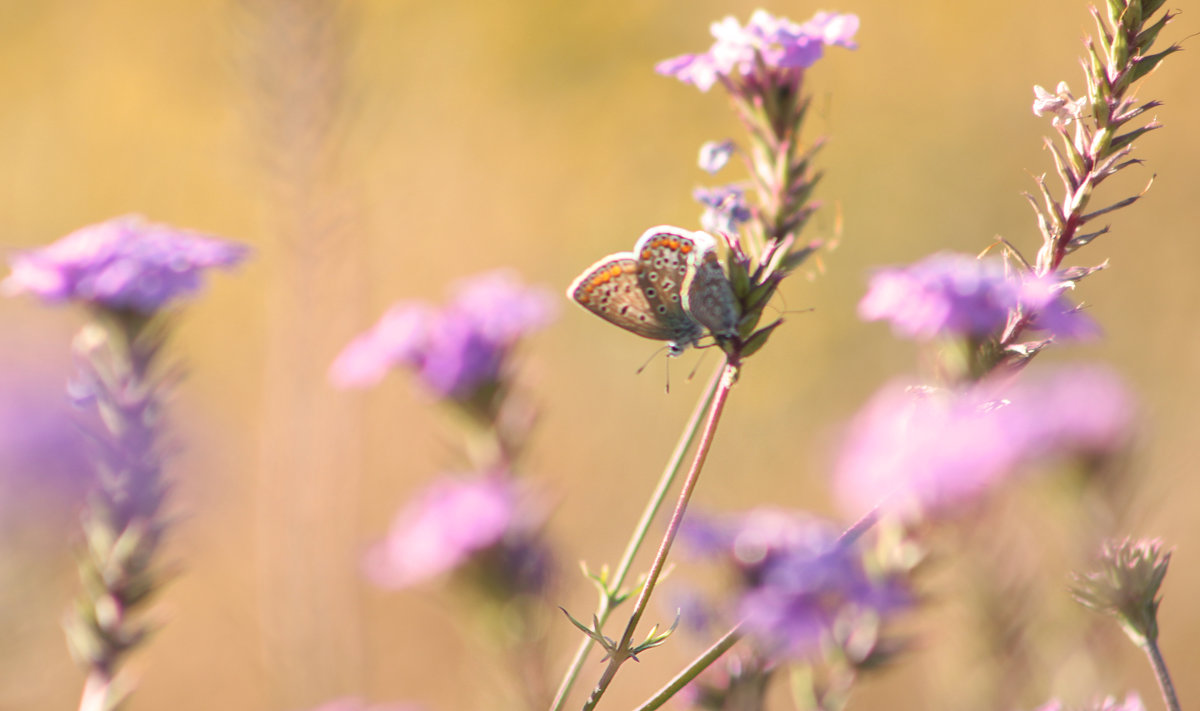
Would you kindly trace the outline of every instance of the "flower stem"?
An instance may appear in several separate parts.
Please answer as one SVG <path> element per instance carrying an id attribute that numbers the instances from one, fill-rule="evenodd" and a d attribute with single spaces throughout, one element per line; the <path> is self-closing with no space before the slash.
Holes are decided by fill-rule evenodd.
<path id="1" fill-rule="evenodd" d="M 699 475 L 711 446 L 725 404 L 739 369 L 728 359 L 720 371 L 720 380 L 690 469 L 681 489 L 678 500 L 654 560 L 639 594 L 629 620 L 620 641 L 610 656 L 608 665 L 583 708 L 587 711 L 594 708 L 610 684 L 620 666 L 635 653 L 630 643 L 664 567 L 675 537 L 681 525 L 690 498 L 698 482 Z"/>
<path id="2" fill-rule="evenodd" d="M 96 481 L 82 516 L 84 547 L 79 563 L 82 591 L 65 622 L 68 644 L 74 657 L 88 672 L 79 707 L 82 711 L 110 711 L 121 707 L 131 690 L 117 675 L 122 663 L 150 632 L 153 626 L 135 618 L 165 581 L 158 558 L 168 525 L 163 509 L 168 488 L 163 477 L 163 457 L 159 441 L 165 382 L 153 373 L 156 358 L 168 333 L 163 321 L 129 312 L 101 312 L 75 336 L 75 349 L 79 373 L 71 386 L 73 394 L 81 397 L 97 423 L 93 433 Z"/>
<path id="3" fill-rule="evenodd" d="M 741 639 L 740 626 L 735 626 L 719 639 L 707 650 L 652 697 L 641 705 L 635 708 L 634 711 L 652 711 L 659 708 L 737 643 Z"/>
<path id="4" fill-rule="evenodd" d="M 1160 688 L 1166 708 L 1170 711 L 1182 711 L 1169 673 L 1156 640 L 1148 640 L 1142 646 L 1147 654 Z"/>
<path id="5" fill-rule="evenodd" d="M 625 579 L 657 513 L 663 503 L 687 452 L 693 443 L 720 383 L 723 369 L 719 368 L 714 373 L 699 400 L 684 430 L 634 531 L 611 581 L 605 581 L 610 593 L 601 597 L 596 616 L 602 625 L 607 620 L 615 606 L 613 602 L 613 592 L 619 591 Z M 584 637 L 564 676 L 551 707 L 551 711 L 560 711 L 584 663 L 593 643 L 592 638 Z"/>

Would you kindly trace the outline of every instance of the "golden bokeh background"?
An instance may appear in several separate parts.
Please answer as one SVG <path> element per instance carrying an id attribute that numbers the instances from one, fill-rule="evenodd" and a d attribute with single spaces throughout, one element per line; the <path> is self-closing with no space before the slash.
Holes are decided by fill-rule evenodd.
<path id="1" fill-rule="evenodd" d="M 448 423 L 403 375 L 365 394 L 334 391 L 323 374 L 340 347 L 399 298 L 441 299 L 454 279 L 504 265 L 559 294 L 580 269 L 660 223 L 699 226 L 691 188 L 716 182 L 694 167 L 701 142 L 740 134 L 724 99 L 653 74 L 656 61 L 709 46 L 708 24 L 730 13 L 745 21 L 757 4 L 703 0 L 564 2 L 201 0 L 188 2 L 50 0 L 0 3 L 0 248 L 39 246 L 83 225 L 130 212 L 248 242 L 256 257 L 233 275 L 217 275 L 180 321 L 173 351 L 190 372 L 173 405 L 176 526 L 168 553 L 184 567 L 155 609 L 165 624 L 131 666 L 142 679 L 129 709 L 300 709 L 339 694 L 419 702 L 431 709 L 488 708 L 492 662 L 446 585 L 385 594 L 357 578 L 357 558 L 407 496 L 451 465 Z M 832 512 L 826 476 L 837 427 L 883 382 L 918 369 L 918 349 L 854 315 L 870 267 L 914 260 L 939 248 L 978 252 L 998 234 L 1034 253 L 1037 227 L 1021 193 L 1053 165 L 1040 142 L 1049 122 L 1031 116 L 1032 86 L 1066 80 L 1081 93 L 1080 37 L 1093 29 L 1083 2 L 1012 0 L 1006 3 L 864 0 L 840 8 L 778 3 L 766 9 L 802 21 L 821 8 L 855 13 L 862 19 L 857 52 L 832 49 L 810 74 L 810 136 L 829 135 L 811 238 L 842 232 L 839 247 L 783 289 L 788 322 L 744 369 L 694 504 L 712 510 L 738 510 L 766 503 Z M 1200 157 L 1200 59 L 1184 50 L 1144 83 L 1139 96 L 1165 102 L 1155 113 L 1165 127 L 1137 142 L 1144 163 L 1109 182 L 1096 205 L 1154 184 L 1144 200 L 1112 218 L 1112 232 L 1084 250 L 1078 263 L 1111 262 L 1078 292 L 1107 333 L 1102 343 L 1054 348 L 1045 362 L 1107 362 L 1129 380 L 1141 401 L 1142 434 L 1129 466 L 1136 482 L 1121 514 L 1121 532 L 1162 537 L 1176 549 L 1161 614 L 1163 647 L 1185 705 L 1200 698 L 1200 540 L 1197 403 L 1200 399 L 1200 232 L 1196 220 Z M 609 327 L 563 300 L 560 318 L 522 350 L 522 377 L 543 411 L 524 469 L 558 502 L 549 530 L 561 546 L 566 578 L 559 603 L 588 616 L 595 597 L 573 562 L 614 563 L 705 378 L 686 382 L 695 354 L 672 365 L 670 395 L 663 394 L 661 360 L 634 376 L 655 345 Z M 0 711 L 71 708 L 82 678 L 68 657 L 58 623 L 73 594 L 72 514 L 19 472 L 5 472 L 0 497 Z M 0 299 L 0 362 L 6 380 L 61 386 L 71 370 L 68 346 L 82 314 L 21 299 Z M 865 683 L 851 708 L 949 708 L 941 673 L 949 635 L 930 627 L 912 657 Z M 605 706 L 625 709 L 648 695 L 695 649 L 681 641 L 624 668 Z M 1095 694 L 1137 689 L 1157 709 L 1154 682 L 1132 645 L 1116 647 L 1117 670 Z M 556 617 L 548 653 L 565 665 L 577 633 Z M 1162 47 L 1199 31 L 1187 1 L 1163 35 Z M 1066 672 L 1040 670 L 1042 697 L 1074 691 Z M 1045 589 L 1065 597 L 1066 568 Z M 586 688 L 600 672 L 592 662 L 580 682 Z M 646 623 L 670 619 L 664 605 Z"/>

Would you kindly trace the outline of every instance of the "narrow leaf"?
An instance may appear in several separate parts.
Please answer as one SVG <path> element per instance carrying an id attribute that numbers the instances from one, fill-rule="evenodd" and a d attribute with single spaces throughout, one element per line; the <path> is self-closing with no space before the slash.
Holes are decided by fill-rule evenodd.
<path id="1" fill-rule="evenodd" d="M 1100 230 L 1093 232 L 1075 236 L 1068 242 L 1065 252 L 1070 253 L 1088 244 L 1096 238 L 1110 231 L 1110 227 L 1107 225 Z"/>
<path id="2" fill-rule="evenodd" d="M 1156 54 L 1137 58 L 1133 61 L 1133 65 L 1128 74 L 1127 82 L 1131 84 L 1146 76 L 1156 68 L 1163 59 L 1172 54 L 1183 49 L 1178 45 L 1173 45 L 1165 50 Z"/>
<path id="3" fill-rule="evenodd" d="M 1115 150 L 1125 147 L 1141 136 L 1151 131 L 1161 128 L 1162 124 L 1155 122 L 1151 123 L 1115 137 L 1111 141 L 1110 148 Z"/>

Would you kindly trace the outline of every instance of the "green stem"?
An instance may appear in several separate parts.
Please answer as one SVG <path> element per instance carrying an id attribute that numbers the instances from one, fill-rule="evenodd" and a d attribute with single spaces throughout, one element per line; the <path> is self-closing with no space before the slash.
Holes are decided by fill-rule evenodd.
<path id="1" fill-rule="evenodd" d="M 619 591 L 630 570 L 653 521 L 663 503 L 687 452 L 700 430 L 700 426 L 717 390 L 723 369 L 718 368 L 703 392 L 648 502 L 624 552 L 611 581 L 606 581 L 609 591 Z M 581 642 L 564 676 L 551 707 L 551 711 L 561 710 L 594 642 L 586 636 Z M 602 597 L 596 615 L 602 626 L 614 609 L 611 593 Z"/>
<path id="2" fill-rule="evenodd" d="M 1169 673 L 1156 641 L 1148 639 L 1142 646 L 1146 652 L 1158 682 L 1166 708 L 1170 711 L 1182 711 Z"/>
<path id="3" fill-rule="evenodd" d="M 720 372 L 720 383 L 708 413 L 708 417 L 688 474 L 681 489 L 678 500 L 655 558 L 640 591 L 632 613 L 620 641 L 610 656 L 608 665 L 583 708 L 587 711 L 594 708 L 612 681 L 621 665 L 633 654 L 631 642 L 634 634 L 664 567 L 675 537 L 681 525 L 690 498 L 695 488 L 712 443 L 723 409 L 738 372 L 738 367 L 727 360 Z"/>
<path id="4" fill-rule="evenodd" d="M 739 641 L 741 637 L 739 626 L 735 626 L 719 639 L 707 650 L 652 697 L 641 705 L 635 708 L 634 711 L 652 711 L 659 708 Z"/>

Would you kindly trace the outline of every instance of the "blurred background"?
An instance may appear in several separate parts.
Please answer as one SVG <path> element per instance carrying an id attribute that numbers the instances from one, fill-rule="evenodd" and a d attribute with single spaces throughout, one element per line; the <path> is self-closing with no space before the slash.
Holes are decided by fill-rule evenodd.
<path id="1" fill-rule="evenodd" d="M 132 664 L 142 679 L 130 709 L 299 709 L 348 692 L 378 701 L 411 700 L 432 709 L 488 708 L 486 653 L 444 584 L 388 594 L 368 587 L 357 575 L 359 557 L 407 496 L 448 468 L 445 420 L 402 373 L 365 394 L 334 391 L 324 372 L 340 348 L 399 298 L 443 299 L 447 283 L 503 265 L 559 294 L 585 265 L 630 246 L 648 225 L 699 226 L 692 188 L 717 183 L 694 167 L 701 142 L 741 135 L 724 98 L 653 74 L 656 61 L 709 47 L 708 24 L 730 13 L 744 22 L 758 4 L 707 0 L 464 2 L 263 0 L 0 3 L 0 246 L 5 252 L 45 244 L 83 225 L 128 212 L 250 243 L 257 255 L 233 275 L 218 274 L 181 320 L 173 351 L 190 373 L 173 403 L 175 507 L 180 517 L 169 549 L 184 571 L 159 600 L 164 627 Z M 709 510 L 740 510 L 768 502 L 834 515 L 827 476 L 837 429 L 884 381 L 917 370 L 918 350 L 854 315 L 870 267 L 912 261 L 940 248 L 977 252 L 1000 234 L 1033 255 L 1040 238 L 1022 192 L 1053 165 L 1040 139 L 1050 125 L 1030 113 L 1033 84 L 1084 89 L 1077 58 L 1092 24 L 1083 1 L 979 3 L 861 1 L 838 7 L 778 2 L 765 8 L 801 22 L 822 8 L 860 15 L 859 51 L 831 50 L 810 74 L 810 136 L 828 135 L 811 237 L 831 237 L 844 220 L 840 244 L 785 287 L 780 309 L 797 310 L 743 372 L 694 503 Z M 1135 192 L 1154 176 L 1154 187 L 1074 263 L 1112 262 L 1078 291 L 1107 334 L 1100 343 L 1052 349 L 1039 362 L 1107 362 L 1128 379 L 1141 401 L 1141 430 L 1115 532 L 1162 537 L 1176 549 L 1161 611 L 1162 645 L 1184 703 L 1200 698 L 1200 541 L 1197 402 L 1200 397 L 1200 230 L 1196 223 L 1200 59 L 1184 50 L 1141 86 L 1165 128 L 1139 140 L 1135 155 L 1146 162 L 1107 183 L 1097 205 Z M 558 503 L 548 528 L 561 547 L 565 574 L 559 604 L 586 617 L 595 597 L 574 563 L 614 564 L 706 377 L 687 382 L 696 353 L 672 364 L 668 396 L 661 361 L 634 375 L 657 345 L 613 328 L 563 300 L 560 319 L 521 350 L 523 382 L 543 410 L 524 468 Z M 0 710 L 71 708 L 82 678 L 68 657 L 58 623 L 76 588 L 72 555 L 80 487 L 61 422 L 61 388 L 71 371 L 68 344 L 83 315 L 21 299 L 0 299 L 0 428 Z M 922 631 L 913 656 L 862 684 L 858 708 L 963 708 L 946 665 L 960 643 L 951 623 Z M 1158 701 L 1153 681 L 1133 645 L 1110 635 L 1110 673 L 1089 693 L 1070 676 L 1082 662 L 1050 653 L 1033 670 L 1028 709 L 1053 695 L 1140 692 L 1151 706 Z M 624 669 L 606 706 L 628 708 L 658 687 L 696 648 L 682 639 Z M 1013 545 L 1045 546 L 1036 517 L 1019 508 L 992 521 Z M 1041 586 L 1065 600 L 1066 570 L 1085 564 L 1084 551 L 1066 551 Z M 565 666 L 578 634 L 555 617 L 549 654 Z M 1160 47 L 1198 32 L 1183 1 Z M 647 616 L 646 625 L 671 619 L 665 606 Z M 601 669 L 593 661 L 580 680 L 588 688 Z M 1063 615 L 1090 614 L 1063 603 Z"/>

